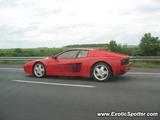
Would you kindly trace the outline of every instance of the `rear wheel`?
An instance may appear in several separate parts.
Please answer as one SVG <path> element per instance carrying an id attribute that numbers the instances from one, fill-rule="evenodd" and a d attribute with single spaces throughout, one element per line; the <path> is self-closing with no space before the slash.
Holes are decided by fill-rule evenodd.
<path id="1" fill-rule="evenodd" d="M 110 79 L 112 75 L 112 73 L 111 69 L 106 63 L 100 62 L 98 63 L 96 63 L 93 67 L 91 73 L 91 74 L 93 78 L 94 79 L 98 81 L 102 81 L 100 82 L 105 81 L 106 81 Z"/>
<path id="2" fill-rule="evenodd" d="M 33 73 L 35 77 L 41 78 L 45 76 L 46 74 L 45 66 L 41 63 L 36 63 L 33 68 Z"/>

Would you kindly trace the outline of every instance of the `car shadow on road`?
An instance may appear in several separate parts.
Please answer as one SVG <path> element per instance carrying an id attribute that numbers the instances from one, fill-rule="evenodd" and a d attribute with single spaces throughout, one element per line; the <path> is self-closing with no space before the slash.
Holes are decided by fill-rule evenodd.
<path id="1" fill-rule="evenodd" d="M 96 81 L 91 78 L 81 77 L 77 77 L 63 76 L 48 76 L 44 78 L 36 78 L 33 76 L 29 76 L 27 77 L 33 78 L 37 80 L 39 79 L 44 80 L 52 80 L 52 82 L 55 80 L 62 81 L 60 80 L 65 81 L 63 80 L 68 81 L 81 81 L 92 82 L 103 83 L 107 83 L 122 82 L 128 82 L 133 79 L 131 78 L 133 77 L 126 75 L 128 76 L 124 75 L 120 75 L 122 76 L 116 76 L 107 81 L 104 82 Z"/>

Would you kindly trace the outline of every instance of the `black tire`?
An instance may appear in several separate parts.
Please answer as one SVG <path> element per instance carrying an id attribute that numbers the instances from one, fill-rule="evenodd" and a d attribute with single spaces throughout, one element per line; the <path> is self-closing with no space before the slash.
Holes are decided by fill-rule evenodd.
<path id="1" fill-rule="evenodd" d="M 40 62 L 38 62 L 34 64 L 32 71 L 34 76 L 38 78 L 42 78 L 46 76 L 46 70 L 44 64 Z"/>
<path id="2" fill-rule="evenodd" d="M 112 75 L 112 71 L 109 65 L 103 62 L 99 62 L 97 63 L 92 67 L 91 72 L 91 77 L 95 80 L 101 82 L 107 81 L 111 79 Z M 96 71 L 99 69 L 99 72 Z M 103 70 L 100 69 L 104 68 L 103 69 Z"/>

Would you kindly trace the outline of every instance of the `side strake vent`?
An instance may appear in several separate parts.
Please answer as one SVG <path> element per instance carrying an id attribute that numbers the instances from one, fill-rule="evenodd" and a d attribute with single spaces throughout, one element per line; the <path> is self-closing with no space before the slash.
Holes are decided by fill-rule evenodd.
<path id="1" fill-rule="evenodd" d="M 81 63 L 74 63 L 73 65 L 72 63 L 72 68 L 73 72 L 80 72 L 81 67 Z"/>

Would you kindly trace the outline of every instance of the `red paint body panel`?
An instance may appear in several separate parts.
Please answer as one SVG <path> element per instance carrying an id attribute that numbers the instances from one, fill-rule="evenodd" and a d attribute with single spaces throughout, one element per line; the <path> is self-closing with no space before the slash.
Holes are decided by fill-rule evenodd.
<path id="1" fill-rule="evenodd" d="M 40 62 L 44 64 L 45 66 L 46 71 L 46 75 L 51 76 L 75 76 L 90 77 L 90 72 L 94 64 L 101 61 L 106 63 L 111 67 L 113 75 L 115 75 L 113 76 L 123 74 L 126 72 L 131 68 L 131 64 L 123 65 L 121 64 L 121 60 L 123 59 L 127 59 L 128 57 L 128 56 L 120 54 L 109 52 L 97 50 L 91 49 L 81 48 L 75 50 L 88 50 L 88 56 L 83 58 L 62 59 L 55 59 L 50 57 L 45 59 L 34 60 L 27 62 L 24 66 L 24 71 L 29 74 L 32 75 L 32 73 L 33 67 L 36 62 Z"/>

